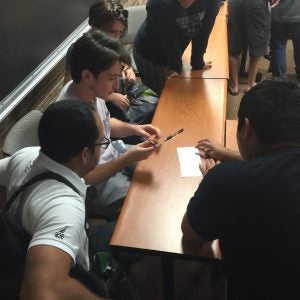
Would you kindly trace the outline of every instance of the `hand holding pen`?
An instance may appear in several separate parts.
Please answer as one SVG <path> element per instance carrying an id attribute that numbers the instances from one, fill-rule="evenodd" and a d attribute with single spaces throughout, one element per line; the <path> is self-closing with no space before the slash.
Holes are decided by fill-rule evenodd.
<path id="1" fill-rule="evenodd" d="M 171 139 L 184 131 L 184 129 L 182 128 L 178 130 L 171 134 L 167 136 L 163 139 L 163 143 L 170 140 Z M 157 147 L 159 145 L 157 137 L 153 136 L 155 137 L 150 137 L 149 141 L 150 141 L 153 147 Z"/>

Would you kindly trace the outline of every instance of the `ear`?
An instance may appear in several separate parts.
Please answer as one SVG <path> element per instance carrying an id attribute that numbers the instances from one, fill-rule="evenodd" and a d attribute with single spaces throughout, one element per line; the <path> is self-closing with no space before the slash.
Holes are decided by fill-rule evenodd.
<path id="1" fill-rule="evenodd" d="M 254 131 L 249 119 L 247 118 L 245 118 L 245 120 L 243 128 L 242 128 L 240 133 L 241 135 L 241 139 L 245 141 L 246 141 L 252 138 L 254 133 Z"/>
<path id="2" fill-rule="evenodd" d="M 90 149 L 88 147 L 84 147 L 80 154 L 80 158 L 83 164 L 85 164 L 89 161 L 91 153 L 90 154 Z"/>
<path id="3" fill-rule="evenodd" d="M 85 82 L 90 82 L 93 78 L 94 80 L 94 76 L 93 75 L 89 70 L 85 69 L 83 71 L 82 69 L 81 76 L 82 80 Z"/>

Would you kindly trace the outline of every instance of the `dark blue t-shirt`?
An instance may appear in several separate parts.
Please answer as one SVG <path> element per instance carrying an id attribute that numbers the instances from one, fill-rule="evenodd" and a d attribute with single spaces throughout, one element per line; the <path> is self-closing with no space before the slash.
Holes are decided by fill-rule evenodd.
<path id="1" fill-rule="evenodd" d="M 151 61 L 158 64 L 169 66 L 169 68 L 180 73 L 182 66 L 182 55 L 187 46 L 193 39 L 198 40 L 197 34 L 199 33 L 202 25 L 202 21 L 205 15 L 206 7 L 206 0 L 197 0 L 188 8 L 183 8 L 178 0 L 148 0 L 146 7 L 147 9 L 147 16 L 145 21 L 138 32 L 135 39 L 135 47 L 142 56 Z M 200 36 L 200 43 L 202 38 Z"/>
<path id="2" fill-rule="evenodd" d="M 294 147 L 274 151 L 260 156 L 252 160 L 236 162 L 224 162 L 209 171 L 199 186 L 194 196 L 190 201 L 187 212 L 188 218 L 193 230 L 203 238 L 207 240 L 219 239 L 225 262 L 227 262 L 229 271 L 233 277 L 239 299 L 300 299 L 300 286 L 298 282 L 300 278 L 300 148 Z"/>

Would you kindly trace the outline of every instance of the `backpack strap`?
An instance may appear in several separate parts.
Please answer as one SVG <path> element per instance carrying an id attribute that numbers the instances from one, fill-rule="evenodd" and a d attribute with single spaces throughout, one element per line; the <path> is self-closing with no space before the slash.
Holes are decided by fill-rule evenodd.
<path id="1" fill-rule="evenodd" d="M 56 180 L 65 184 L 71 188 L 78 194 L 80 195 L 79 191 L 72 183 L 62 176 L 56 173 L 49 171 L 48 171 L 35 176 L 28 181 L 24 184 L 17 190 L 14 193 L 10 198 L 6 204 L 4 208 L 4 211 L 8 211 L 14 201 L 18 195 L 31 185 L 39 181 L 48 179 L 52 179 Z"/>

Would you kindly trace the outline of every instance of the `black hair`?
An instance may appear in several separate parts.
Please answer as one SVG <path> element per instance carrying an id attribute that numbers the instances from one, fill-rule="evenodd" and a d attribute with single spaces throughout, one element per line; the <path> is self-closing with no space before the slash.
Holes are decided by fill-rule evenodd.
<path id="1" fill-rule="evenodd" d="M 95 109 L 90 105 L 82 101 L 76 100 L 63 100 L 52 104 L 46 109 L 39 123 L 38 130 L 38 135 L 42 152 L 55 161 L 59 163 L 65 163 L 77 155 L 86 147 L 94 151 L 96 141 L 98 138 L 98 129 L 94 113 Z"/>
<path id="2" fill-rule="evenodd" d="M 124 9 L 122 5 L 118 2 L 111 0 L 98 0 L 90 7 L 89 12 L 89 25 L 94 28 L 101 30 L 105 30 L 105 27 L 111 26 L 114 21 L 118 21 L 122 22 L 125 27 L 121 37 L 123 37 L 126 33 L 128 28 L 128 24 L 127 20 L 128 16 L 128 11 Z"/>
<path id="3" fill-rule="evenodd" d="M 241 101 L 238 113 L 238 132 L 244 126 L 245 118 L 249 119 L 251 125 L 254 129 L 258 138 L 262 144 L 283 143 L 300 143 L 300 88 L 296 83 L 271 80 L 266 80 L 255 86 L 244 95 Z"/>
<path id="4" fill-rule="evenodd" d="M 74 82 L 78 84 L 81 80 L 81 74 L 84 69 L 88 70 L 97 78 L 100 73 L 104 71 L 109 69 L 112 65 L 118 61 L 130 65 L 130 58 L 122 46 L 117 40 L 110 37 L 104 33 L 100 31 L 94 31 L 85 34 L 75 42 L 73 49 L 71 53 L 70 62 L 71 75 Z"/>

